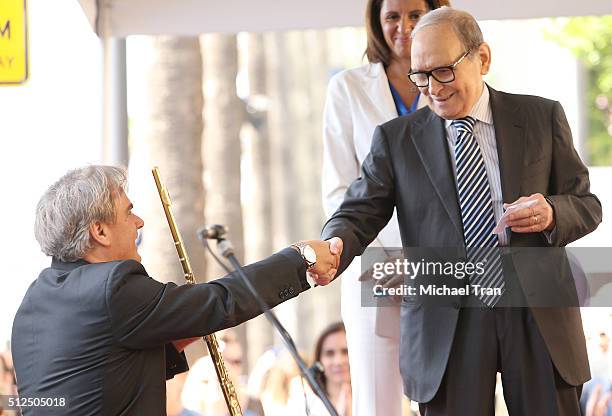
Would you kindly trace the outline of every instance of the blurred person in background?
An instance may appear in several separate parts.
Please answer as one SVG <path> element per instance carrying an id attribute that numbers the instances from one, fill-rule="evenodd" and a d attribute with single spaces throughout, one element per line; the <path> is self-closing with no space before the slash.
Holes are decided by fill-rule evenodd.
<path id="1" fill-rule="evenodd" d="M 185 373 L 178 374 L 173 378 L 166 381 L 166 412 L 167 416 L 197 416 L 197 413 L 189 411 L 183 407 L 181 396 L 188 372 L 183 372 Z"/>
<path id="2" fill-rule="evenodd" d="M 12 416 L 20 414 L 16 411 L 8 410 L 3 409 L 3 405 L 7 405 L 6 400 L 3 400 L 2 396 L 17 395 L 17 390 L 15 380 L 10 353 L 11 352 L 6 351 L 4 352 L 0 352 L 0 416 Z"/>
<path id="3" fill-rule="evenodd" d="M 593 379 L 599 378 L 610 379 L 610 371 L 611 367 L 610 364 L 611 356 L 609 352 L 609 348 L 610 340 L 608 334 L 603 331 L 598 334 L 595 344 L 589 351 L 589 358 L 591 373 Z"/>
<path id="4" fill-rule="evenodd" d="M 258 359 L 250 375 L 249 382 L 249 391 L 252 396 L 259 397 L 262 403 L 266 416 L 284 416 L 291 413 L 288 407 L 289 403 L 290 388 L 291 380 L 299 376 L 300 372 L 292 356 L 283 348 L 268 350 Z M 300 351 L 300 356 L 305 357 Z"/>
<path id="5" fill-rule="evenodd" d="M 180 416 L 192 415 L 205 416 L 224 416 L 229 415 L 226 403 L 213 365 L 210 357 L 206 356 L 199 359 L 187 376 L 181 397 L 185 413 Z M 264 411 L 260 400 L 247 392 L 246 379 L 243 375 L 242 367 L 243 363 L 243 350 L 235 332 L 230 330 L 224 330 L 217 334 L 219 348 L 231 380 L 237 393 L 243 416 L 264 416 Z"/>
<path id="6" fill-rule="evenodd" d="M 610 402 L 612 399 L 612 392 L 609 391 L 604 393 L 604 391 L 601 385 L 596 385 L 593 390 L 591 395 L 586 404 L 586 408 L 582 410 L 584 416 L 611 416 L 612 410 L 610 406 Z"/>
<path id="7" fill-rule="evenodd" d="M 262 313 L 241 278 L 235 274 L 207 283 L 179 286 L 173 283 L 162 284 L 149 277 L 140 260 L 136 244 L 137 234 L 145 223 L 133 211 L 133 205 L 126 194 L 127 176 L 124 169 L 111 166 L 92 165 L 68 172 L 47 190 L 38 203 L 36 211 L 35 234 L 43 252 L 52 258 L 51 263 L 30 286 L 14 319 L 11 343 L 19 393 L 22 398 L 43 397 L 62 399 L 66 405 L 50 408 L 32 407 L 22 409 L 26 416 L 38 414 L 79 415 L 89 414 L 154 416 L 166 414 L 166 380 L 188 369 L 183 348 L 198 337 L 241 323 Z M 316 283 L 323 284 L 332 278 L 337 259 L 330 251 L 329 242 L 306 241 L 297 243 L 261 261 L 245 267 L 245 273 L 266 303 L 272 307 L 309 289 L 306 272 L 310 271 Z"/>
<path id="8" fill-rule="evenodd" d="M 220 405 L 224 400 L 217 378 L 213 364 L 209 356 L 204 356 L 196 360 L 191 367 L 187 375 L 181 394 L 181 400 L 182 406 L 189 416 L 200 416 L 209 412 L 217 411 L 222 414 L 228 410 Z"/>
<path id="9" fill-rule="evenodd" d="M 359 175 L 361 165 L 369 151 L 375 127 L 394 118 L 408 114 L 427 104 L 407 75 L 411 68 L 411 32 L 420 18 L 429 11 L 449 4 L 449 0 L 368 0 L 365 15 L 367 38 L 366 54 L 369 64 L 343 71 L 333 77 L 329 83 L 323 119 L 323 204 L 328 218 L 338 208 L 348 187 Z M 341 300 L 342 318 L 345 323 L 352 371 L 353 411 L 354 416 L 399 416 L 402 411 L 403 390 L 399 369 L 399 304 L 375 308 L 361 307 L 361 263 L 357 258 L 343 274 Z M 402 247 L 396 213 L 371 245 L 379 247 L 395 248 Z"/>
<path id="10" fill-rule="evenodd" d="M 610 395 L 612 395 L 612 383 L 610 371 L 611 367 L 610 362 L 611 357 L 609 351 L 609 346 L 610 340 L 606 331 L 600 331 L 594 336 L 589 337 L 588 347 L 588 358 L 592 379 L 585 383 L 580 401 L 582 411 L 586 414 L 592 414 L 601 413 L 604 415 L 608 415 L 603 409 L 607 409 Z M 612 416 L 611 410 L 610 416 Z"/>
<path id="11" fill-rule="evenodd" d="M 11 353 L 8 351 L 0 353 L 0 395 L 12 395 L 17 394 L 17 389 L 14 371 L 12 362 Z"/>
<path id="12" fill-rule="evenodd" d="M 352 416 L 352 399 L 351 378 L 345 327 L 341 321 L 330 325 L 322 331 L 315 343 L 313 368 L 315 372 L 315 377 L 340 416 Z M 312 391 L 305 381 L 299 377 L 292 380 L 290 389 L 291 415 L 325 416 L 329 414 L 320 400 Z"/>

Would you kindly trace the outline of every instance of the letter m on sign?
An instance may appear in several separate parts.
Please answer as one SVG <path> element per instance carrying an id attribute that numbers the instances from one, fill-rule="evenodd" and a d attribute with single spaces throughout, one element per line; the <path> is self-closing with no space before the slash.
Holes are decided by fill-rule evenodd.
<path id="1" fill-rule="evenodd" d="M 27 9 L 26 0 L 0 0 L 0 85 L 14 85 L 24 83 L 28 77 L 28 65 L 29 61 L 28 52 Z"/>

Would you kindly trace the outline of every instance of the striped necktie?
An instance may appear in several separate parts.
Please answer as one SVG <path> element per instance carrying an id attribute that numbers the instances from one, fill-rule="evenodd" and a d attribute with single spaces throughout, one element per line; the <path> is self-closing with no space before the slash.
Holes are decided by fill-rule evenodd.
<path id="1" fill-rule="evenodd" d="M 498 244 L 497 235 L 492 233 L 495 225 L 495 220 L 489 183 L 482 153 L 473 132 L 476 120 L 470 117 L 452 121 L 452 126 L 457 130 L 458 135 L 455 147 L 456 169 L 458 192 L 463 228 L 468 260 L 474 264 L 483 261 L 485 265 L 483 274 L 473 274 L 470 278 L 471 287 L 488 288 L 498 288 L 504 291 L 504 282 L 501 258 L 496 248 Z M 490 295 L 477 291 L 477 296 L 486 306 L 493 307 L 498 302 L 500 295 Z"/>

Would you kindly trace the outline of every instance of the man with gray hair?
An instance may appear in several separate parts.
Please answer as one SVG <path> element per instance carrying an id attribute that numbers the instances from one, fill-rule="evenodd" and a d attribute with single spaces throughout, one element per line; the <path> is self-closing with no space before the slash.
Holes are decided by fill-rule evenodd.
<path id="1" fill-rule="evenodd" d="M 124 169 L 108 166 L 88 166 L 68 173 L 48 189 L 40 200 L 36 209 L 35 235 L 44 253 L 52 257 L 51 266 L 43 270 L 27 291 L 13 323 L 12 344 L 15 370 L 21 402 L 27 404 L 29 398 L 45 399 L 46 406 L 23 407 L 23 415 L 165 415 L 165 380 L 188 369 L 182 349 L 195 339 L 224 328 L 237 325 L 262 313 L 239 276 L 232 275 L 207 283 L 179 286 L 172 283 L 162 284 L 150 278 L 141 263 L 136 244 L 137 232 L 145 223 L 132 211 L 133 206 L 125 192 L 127 181 Z M 266 303 L 272 307 L 296 296 L 310 287 L 306 279 L 307 270 L 313 274 L 317 283 L 324 284 L 333 278 L 338 259 L 330 252 L 329 243 L 321 241 L 304 241 L 245 268 L 245 272 Z"/>
<path id="2" fill-rule="evenodd" d="M 487 250 L 487 273 L 469 275 L 469 283 L 488 289 L 479 293 L 457 291 L 437 303 L 410 293 L 402 299 L 400 365 L 406 395 L 419 403 L 422 416 L 493 415 L 496 374 L 501 372 L 506 402 L 511 415 L 580 415 L 579 400 L 582 385 L 590 376 L 579 309 L 568 303 L 545 308 L 533 301 L 544 292 L 568 292 L 568 299 L 575 299 L 575 288 L 559 285 L 569 266 L 564 256 L 558 263 L 544 263 L 536 254 L 530 262 L 520 258 L 542 250 L 514 250 L 510 256 L 502 256 L 496 247 L 562 247 L 593 231 L 602 220 L 600 201 L 590 191 L 588 171 L 574 149 L 570 129 L 560 103 L 542 98 L 498 92 L 482 81 L 491 64 L 491 52 L 474 18 L 464 11 L 442 7 L 423 16 L 412 32 L 411 71 L 408 76 L 428 101 L 428 107 L 380 125 L 375 131 L 370 153 L 362 165 L 361 176 L 347 190 L 344 201 L 321 232 L 341 254 L 339 273 L 369 245 L 397 209 L 403 245 L 408 253 L 411 248 L 445 247 L 456 249 L 460 258 L 471 260 Z M 517 206 L 508 217 L 508 229 L 498 234 L 492 232 L 508 204 Z M 459 289 L 469 286 L 464 280 L 450 279 Z M 531 266 L 539 274 L 525 273 Z"/>

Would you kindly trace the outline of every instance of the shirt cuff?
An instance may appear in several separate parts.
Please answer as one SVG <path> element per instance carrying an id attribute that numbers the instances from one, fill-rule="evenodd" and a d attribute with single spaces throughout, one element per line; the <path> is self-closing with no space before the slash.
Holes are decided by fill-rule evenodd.
<path id="1" fill-rule="evenodd" d="M 547 241 L 549 245 L 553 245 L 553 241 L 555 241 L 557 235 L 557 231 L 556 220 L 555 221 L 555 225 L 553 229 L 549 231 L 546 230 L 542 231 L 542 233 Z M 553 203 L 551 199 L 547 197 L 545 197 L 545 199 L 551 207 L 553 211 L 553 219 L 555 219 L 555 209 Z"/>

